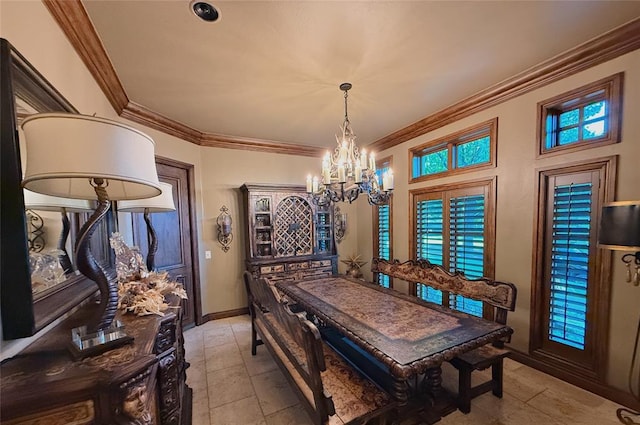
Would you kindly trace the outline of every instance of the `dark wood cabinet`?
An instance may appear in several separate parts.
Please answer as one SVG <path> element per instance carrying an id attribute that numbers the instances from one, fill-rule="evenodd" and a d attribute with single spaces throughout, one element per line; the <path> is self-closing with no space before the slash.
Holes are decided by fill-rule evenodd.
<path id="1" fill-rule="evenodd" d="M 245 214 L 246 254 L 246 267 L 256 278 L 263 276 L 272 281 L 300 279 L 327 276 L 337 273 L 336 253 L 333 229 L 333 215 L 331 206 L 321 206 L 315 205 L 303 186 L 245 184 L 240 188 L 243 194 Z"/>
<path id="2" fill-rule="evenodd" d="M 0 371 L 1 406 L 0 415 L 2 424 L 70 424 L 185 425 L 191 423 L 191 389 L 185 384 L 187 364 L 185 360 L 180 307 L 174 307 L 163 317 L 153 315 L 141 317 L 118 314 L 116 318 L 124 322 L 127 333 L 134 337 L 134 342 L 96 356 L 74 361 L 67 350 L 70 337 L 69 329 L 85 321 L 93 306 L 89 306 L 77 313 L 42 337 L 18 355 L 3 362 Z"/>

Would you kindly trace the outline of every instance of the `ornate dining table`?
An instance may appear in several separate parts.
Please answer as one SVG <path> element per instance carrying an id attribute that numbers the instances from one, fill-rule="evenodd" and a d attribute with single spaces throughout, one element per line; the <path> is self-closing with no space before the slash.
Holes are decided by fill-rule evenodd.
<path id="1" fill-rule="evenodd" d="M 387 367 L 392 379 L 391 394 L 400 405 L 405 405 L 409 399 L 409 379 L 422 374 L 426 377 L 426 390 L 435 401 L 442 392 L 441 364 L 457 355 L 508 336 L 513 332 L 510 327 L 424 301 L 418 298 L 362 281 L 341 276 L 336 276 L 321 279 L 281 282 L 274 284 L 278 289 L 307 312 L 313 314 L 325 325 L 334 329 Z"/>

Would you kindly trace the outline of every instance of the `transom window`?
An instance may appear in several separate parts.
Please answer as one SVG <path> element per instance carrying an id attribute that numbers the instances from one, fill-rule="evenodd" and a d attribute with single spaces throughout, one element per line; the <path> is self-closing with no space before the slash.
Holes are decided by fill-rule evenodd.
<path id="1" fill-rule="evenodd" d="M 493 255 L 495 243 L 495 179 L 484 181 L 416 190 L 411 192 L 413 211 L 412 215 L 413 221 L 412 225 L 414 236 L 413 257 L 419 260 L 423 259 L 442 266 L 452 272 L 457 271 L 464 273 L 467 278 L 489 277 L 493 275 Z M 441 305 L 445 304 L 452 308 L 478 316 L 483 316 L 483 308 L 481 302 L 458 295 L 449 294 L 418 283 L 415 289 L 418 297 Z"/>
<path id="2" fill-rule="evenodd" d="M 464 171 L 495 166 L 495 159 L 497 127 L 497 118 L 453 134 L 410 149 L 410 160 L 412 168 L 411 182 L 419 181 L 434 177 L 439 177 Z"/>
<path id="3" fill-rule="evenodd" d="M 545 101 L 538 104 L 539 112 L 539 155 L 557 151 L 575 150 L 588 147 L 620 142 L 619 125 L 621 102 L 621 90 L 623 73 L 615 75 Z"/>

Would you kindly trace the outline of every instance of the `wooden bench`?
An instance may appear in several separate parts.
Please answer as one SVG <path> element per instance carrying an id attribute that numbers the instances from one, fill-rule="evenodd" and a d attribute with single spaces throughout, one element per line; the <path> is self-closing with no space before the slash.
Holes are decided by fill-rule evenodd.
<path id="1" fill-rule="evenodd" d="M 415 261 L 411 260 L 401 263 L 397 260 L 389 261 L 375 257 L 372 261 L 372 272 L 380 273 L 409 282 L 422 284 L 438 290 L 443 291 L 445 300 L 451 295 L 459 295 L 476 300 L 481 301 L 483 306 L 483 317 L 506 325 L 507 312 L 515 310 L 517 288 L 511 283 L 495 281 L 486 278 L 474 279 L 468 279 L 460 272 L 451 273 L 445 270 L 441 266 L 433 264 L 425 260 Z M 459 372 L 459 385 L 457 401 L 458 407 L 463 413 L 469 413 L 471 399 L 490 390 L 497 397 L 502 398 L 503 360 L 511 352 L 503 347 L 504 340 L 492 345 L 483 346 L 453 358 L 450 362 Z M 474 370 L 482 370 L 492 366 L 492 378 L 488 381 L 473 387 L 471 385 L 471 375 Z M 418 292 L 413 287 L 414 295 Z"/>
<path id="2" fill-rule="evenodd" d="M 286 377 L 315 424 L 385 424 L 394 414 L 396 404 L 389 395 L 359 373 L 343 360 L 341 356 L 322 341 L 318 328 L 301 313 L 293 313 L 286 302 L 279 299 L 275 289 L 263 277 L 254 281 L 253 292 L 261 294 L 253 299 L 261 301 L 262 305 L 254 304 L 255 320 L 255 328 L 261 339 Z"/>

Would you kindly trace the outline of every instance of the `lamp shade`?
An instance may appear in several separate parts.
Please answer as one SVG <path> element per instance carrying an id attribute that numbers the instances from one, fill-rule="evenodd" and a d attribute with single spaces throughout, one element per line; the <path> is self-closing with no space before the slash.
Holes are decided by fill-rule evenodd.
<path id="1" fill-rule="evenodd" d="M 623 202 L 614 202 L 605 204 L 602 210 L 599 233 L 598 242 L 599 247 L 608 249 L 630 251 L 640 251 L 640 201 L 625 201 Z"/>
<path id="2" fill-rule="evenodd" d="M 161 193 L 155 163 L 154 150 L 155 144 L 150 137 L 139 131 L 122 123 L 101 118 L 76 114 L 60 113 L 46 113 L 29 116 L 21 124 L 25 137 L 27 155 L 25 176 L 23 180 L 24 187 L 35 192 L 64 198 L 81 199 L 98 199 L 94 187 L 91 183 L 91 179 L 103 179 L 106 183 L 106 190 L 110 200 L 136 199 L 153 197 Z"/>
<path id="3" fill-rule="evenodd" d="M 92 211 L 96 208 L 90 200 L 77 199 L 63 198 L 46 195 L 30 191 L 25 188 L 24 195 L 25 209 L 29 209 L 45 211 L 56 211 L 77 212 L 83 212 Z"/>
<path id="4" fill-rule="evenodd" d="M 150 198 L 118 201 L 118 211 L 123 212 L 145 212 L 146 209 L 149 212 L 164 212 L 173 211 L 176 209 L 174 203 L 172 192 L 172 185 L 168 183 L 160 182 L 160 186 L 162 191 L 160 195 Z"/>

